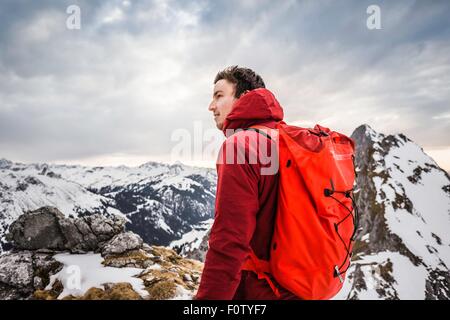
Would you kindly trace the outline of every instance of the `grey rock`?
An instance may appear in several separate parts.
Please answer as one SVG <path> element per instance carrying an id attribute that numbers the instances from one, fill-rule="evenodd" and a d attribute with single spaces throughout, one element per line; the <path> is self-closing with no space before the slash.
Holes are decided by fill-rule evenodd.
<path id="1" fill-rule="evenodd" d="M 74 224 L 79 232 L 80 232 L 83 239 L 84 245 L 88 248 L 94 248 L 98 247 L 98 240 L 96 236 L 92 231 L 90 227 L 86 222 L 84 219 L 75 219 Z"/>
<path id="2" fill-rule="evenodd" d="M 152 249 L 151 246 L 146 243 L 143 243 L 143 245 L 142 249 L 147 252 L 151 252 Z"/>
<path id="3" fill-rule="evenodd" d="M 188 274 L 184 274 L 183 277 L 183 281 L 187 282 L 191 282 L 193 281 L 192 277 Z"/>
<path id="4" fill-rule="evenodd" d="M 0 256 L 0 299 L 29 299 L 36 289 L 43 289 L 49 282 L 50 276 L 56 273 L 62 269 L 62 265 L 58 261 L 54 260 L 51 254 L 37 253 L 30 251 L 21 251 L 8 253 Z"/>
<path id="5" fill-rule="evenodd" d="M 37 210 L 29 212 L 21 216 L 10 225 L 8 239 L 12 241 L 14 247 L 27 250 L 35 250 L 40 248 L 61 250 L 64 249 L 64 237 L 59 226 L 59 220 L 64 218 L 63 214 L 55 208 L 51 207 L 44 207 Z"/>
<path id="6" fill-rule="evenodd" d="M 0 282 L 0 300 L 18 300 L 29 299 L 31 296 L 31 291 L 22 289 L 19 289 L 5 284 Z"/>
<path id="7" fill-rule="evenodd" d="M 150 267 L 156 264 L 155 263 L 152 259 L 151 261 L 151 257 L 148 257 L 150 258 L 142 263 L 142 267 L 145 269 Z"/>
<path id="8" fill-rule="evenodd" d="M 17 253 L 8 253 L 0 256 L 0 282 L 12 287 L 21 288 L 31 287 L 33 283 L 32 253 L 28 251 L 25 251 Z"/>
<path id="9" fill-rule="evenodd" d="M 114 254 L 120 254 L 125 252 L 142 248 L 143 244 L 142 238 L 138 235 L 132 232 L 126 232 L 117 235 L 107 243 L 106 243 L 101 252 L 103 256 Z"/>
<path id="10" fill-rule="evenodd" d="M 73 219 L 64 218 L 59 220 L 59 226 L 61 231 L 64 236 L 65 240 L 64 246 L 65 248 L 69 248 L 74 250 L 81 249 L 81 247 L 85 247 L 83 239 L 83 235 L 81 234 L 73 220 Z"/>
<path id="11" fill-rule="evenodd" d="M 54 259 L 52 254 L 35 253 L 33 257 L 33 270 L 35 277 L 39 277 L 42 281 L 42 285 L 45 287 L 49 282 L 49 277 L 54 274 L 58 272 L 63 268 L 62 264 Z M 35 289 L 40 289 L 40 287 L 35 287 Z"/>
<path id="12" fill-rule="evenodd" d="M 88 251 L 98 251 L 104 242 L 108 241 L 124 230 L 125 221 L 119 217 L 108 218 L 98 214 L 76 218 L 65 218 L 63 214 L 56 208 L 52 207 L 43 207 L 37 210 L 28 212 L 19 217 L 16 221 L 11 224 L 7 238 L 16 250 L 49 250 L 60 251 L 67 250 L 74 253 L 82 253 Z"/>
<path id="13" fill-rule="evenodd" d="M 87 220 L 91 228 L 93 233 L 99 237 L 103 237 L 105 235 L 111 234 L 113 231 L 113 227 L 112 227 L 110 222 L 107 222 L 104 218 L 94 215 L 95 216 L 86 217 Z"/>
<path id="14" fill-rule="evenodd" d="M 42 289 L 46 286 L 44 286 L 44 282 L 43 279 L 37 276 L 35 276 L 33 280 L 33 287 L 36 289 Z"/>

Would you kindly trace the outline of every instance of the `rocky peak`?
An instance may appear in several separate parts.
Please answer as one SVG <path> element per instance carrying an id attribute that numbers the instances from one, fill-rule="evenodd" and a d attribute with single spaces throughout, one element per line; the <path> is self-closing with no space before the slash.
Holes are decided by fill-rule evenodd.
<path id="1" fill-rule="evenodd" d="M 402 134 L 386 135 L 377 132 L 367 125 L 362 125 L 355 130 L 351 137 L 356 143 L 355 161 L 357 174 L 355 196 L 360 215 L 360 227 L 354 249 L 353 265 L 348 271 L 348 286 L 339 294 L 341 298 L 360 299 L 449 299 L 450 295 L 449 277 L 450 271 L 450 239 L 448 231 L 450 227 L 450 177 L 418 145 Z M 409 274 L 409 279 L 403 279 L 403 274 Z"/>
<path id="2" fill-rule="evenodd" d="M 367 124 L 362 124 L 353 131 L 352 136 L 353 137 L 356 139 L 358 137 L 366 137 L 372 140 L 373 140 L 377 141 L 379 136 L 380 136 L 380 133 L 376 132 L 372 127 Z"/>
<path id="3" fill-rule="evenodd" d="M 1 159 L 0 160 L 0 169 L 9 169 L 12 165 L 13 164 L 12 161 L 8 160 L 4 158 L 3 158 Z"/>

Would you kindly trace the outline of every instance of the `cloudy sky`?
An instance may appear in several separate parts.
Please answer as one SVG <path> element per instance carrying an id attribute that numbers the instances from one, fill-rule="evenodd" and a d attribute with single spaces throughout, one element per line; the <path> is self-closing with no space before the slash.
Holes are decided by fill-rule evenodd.
<path id="1" fill-rule="evenodd" d="M 214 156 L 205 156 L 204 145 L 211 141 L 211 132 L 216 133 L 212 117 L 207 108 L 212 92 L 212 82 L 217 71 L 234 64 L 250 67 L 259 73 L 284 107 L 286 122 L 308 126 L 318 123 L 349 135 L 359 124 L 366 123 L 382 133 L 403 133 L 420 145 L 446 170 L 450 169 L 450 1 L 442 1 L 232 1 L 90 1 L 35 1 L 1 0 L 0 5 L 0 158 L 26 162 L 76 163 L 94 165 L 139 164 L 151 160 L 171 162 L 180 135 L 191 135 L 191 142 L 204 139 L 192 147 L 193 153 L 180 158 L 182 162 L 214 166 Z M 367 25 L 367 6 L 377 4 L 381 11 L 381 29 L 368 30 Z M 81 29 L 67 29 L 67 9 L 71 4 L 80 7 Z"/>

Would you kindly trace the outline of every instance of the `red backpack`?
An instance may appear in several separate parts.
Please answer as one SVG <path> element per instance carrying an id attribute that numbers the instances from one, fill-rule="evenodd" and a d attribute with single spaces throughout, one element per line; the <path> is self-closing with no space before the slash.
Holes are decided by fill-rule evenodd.
<path id="1" fill-rule="evenodd" d="M 356 175 L 354 167 L 354 141 L 346 136 L 317 124 L 313 129 L 290 126 L 282 121 L 277 125 L 278 132 L 277 137 L 279 149 L 279 178 L 278 203 L 270 254 L 270 261 L 259 260 L 252 251 L 242 269 L 256 272 L 259 279 L 266 279 L 276 295 L 281 296 L 267 274 L 271 274 L 279 284 L 302 299 L 328 299 L 337 294 L 342 287 L 352 255 L 353 244 L 358 223 L 358 214 L 353 195 L 353 187 Z M 257 131 L 272 138 L 255 126 L 248 129 Z"/>

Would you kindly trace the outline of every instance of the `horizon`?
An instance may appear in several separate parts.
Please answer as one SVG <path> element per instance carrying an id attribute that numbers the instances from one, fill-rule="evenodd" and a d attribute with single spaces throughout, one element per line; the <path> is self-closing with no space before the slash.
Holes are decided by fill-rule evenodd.
<path id="1" fill-rule="evenodd" d="M 0 156 L 0 160 L 8 160 L 14 163 L 19 163 L 31 165 L 32 164 L 40 164 L 63 165 L 70 165 L 92 167 L 119 167 L 124 166 L 130 168 L 136 168 L 152 162 L 167 165 L 175 165 L 179 163 L 186 166 L 211 169 L 215 169 L 216 165 L 215 160 L 209 161 L 205 160 L 201 161 L 194 161 L 172 160 L 164 158 L 151 158 L 143 156 L 132 158 L 125 155 L 114 156 L 107 158 L 98 159 L 70 160 L 65 161 L 63 160 L 59 160 L 47 162 L 43 161 L 25 161 L 10 159 Z M 450 161 L 444 163 L 444 165 L 438 162 L 432 154 L 434 151 L 427 150 L 419 145 L 427 155 L 437 163 L 440 168 L 450 174 Z M 369 124 L 368 126 L 377 133 L 385 134 L 374 129 Z M 360 126 L 366 125 L 368 124 L 362 124 Z M 412 140 L 414 144 L 418 144 Z M 358 127 L 353 130 L 355 131 L 359 127 Z M 402 134 L 399 132 L 395 134 Z"/>

